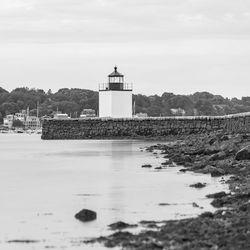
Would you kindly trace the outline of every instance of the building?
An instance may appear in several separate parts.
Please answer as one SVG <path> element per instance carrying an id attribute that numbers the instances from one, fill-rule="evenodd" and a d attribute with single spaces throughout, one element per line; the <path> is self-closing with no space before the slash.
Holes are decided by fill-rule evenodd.
<path id="1" fill-rule="evenodd" d="M 117 67 L 115 67 L 113 72 L 108 76 L 108 83 L 100 84 L 99 87 L 99 117 L 125 118 L 132 118 L 132 84 L 124 83 L 124 75 L 123 75 L 117 71 Z"/>
<path id="2" fill-rule="evenodd" d="M 6 127 L 10 129 L 12 128 L 13 122 L 15 118 L 14 115 L 10 115 L 12 114 L 8 115 L 4 118 L 4 124 L 3 122 L 4 127 Z"/>
<path id="3" fill-rule="evenodd" d="M 170 110 L 172 114 L 172 115 L 177 116 L 185 116 L 186 113 L 184 109 L 178 108 L 176 109 L 170 109 Z"/>
<path id="4" fill-rule="evenodd" d="M 39 118 L 35 116 L 27 116 L 24 125 L 25 123 L 25 129 L 29 129 L 34 130 L 39 129 L 41 126 Z"/>
<path id="5" fill-rule="evenodd" d="M 71 118 L 67 115 L 69 114 L 58 113 L 54 114 L 54 117 L 52 118 L 59 120 L 69 119 Z"/>
<path id="6" fill-rule="evenodd" d="M 15 119 L 19 120 L 24 123 L 25 122 L 26 114 L 22 112 L 23 113 L 15 113 Z"/>
<path id="7" fill-rule="evenodd" d="M 29 113 L 29 108 L 28 106 L 27 110 L 22 110 L 21 112 L 17 113 L 14 114 L 16 115 L 11 114 L 7 115 L 4 119 L 4 127 L 11 129 L 14 127 L 19 127 L 20 125 L 20 124 L 24 126 L 26 130 L 27 129 L 36 130 L 40 128 L 41 127 L 41 123 L 39 118 L 37 117 L 39 116 L 30 116 Z M 19 121 L 18 126 L 16 122 L 14 125 L 15 121 Z"/>

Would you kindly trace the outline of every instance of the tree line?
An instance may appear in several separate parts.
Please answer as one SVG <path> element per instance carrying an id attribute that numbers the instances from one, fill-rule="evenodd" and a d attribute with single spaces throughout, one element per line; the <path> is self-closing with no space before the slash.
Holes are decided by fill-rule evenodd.
<path id="1" fill-rule="evenodd" d="M 9 114 L 13 114 L 26 109 L 29 107 L 30 115 L 37 115 L 37 106 L 39 109 L 39 116 L 49 115 L 50 116 L 58 110 L 64 113 L 71 115 L 71 117 L 78 117 L 83 109 L 94 109 L 98 114 L 98 92 L 86 89 L 72 88 L 63 88 L 54 93 L 49 89 L 46 93 L 44 90 L 24 87 L 17 88 L 9 92 L 6 90 L 0 87 L 0 119 Z M 216 95 L 206 92 L 197 92 L 191 95 L 177 95 L 166 92 L 161 95 L 153 95 L 149 96 L 138 94 L 133 96 L 133 101 L 136 113 L 146 113 L 150 116 L 167 116 L 178 115 L 178 110 L 181 110 L 186 115 L 223 115 L 244 112 L 250 112 L 250 97 L 234 98 L 231 99 L 222 97 L 221 95 Z M 173 112 L 177 109 L 177 113 Z"/>

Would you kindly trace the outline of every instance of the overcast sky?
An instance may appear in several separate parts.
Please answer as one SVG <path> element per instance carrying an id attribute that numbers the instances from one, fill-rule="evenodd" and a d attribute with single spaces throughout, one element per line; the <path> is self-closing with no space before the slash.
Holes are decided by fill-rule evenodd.
<path id="1" fill-rule="evenodd" d="M 57 90 L 63 87 L 82 88 L 98 90 L 98 83 L 106 82 L 107 76 L 113 69 L 114 65 L 118 65 L 118 70 L 125 75 L 127 83 L 134 82 L 134 93 L 151 94 L 160 94 L 164 92 L 173 92 L 177 94 L 188 94 L 198 91 L 207 91 L 229 97 L 250 95 L 250 0 L 245 0 L 0 0 L 0 85 L 8 90 L 21 86 Z"/>

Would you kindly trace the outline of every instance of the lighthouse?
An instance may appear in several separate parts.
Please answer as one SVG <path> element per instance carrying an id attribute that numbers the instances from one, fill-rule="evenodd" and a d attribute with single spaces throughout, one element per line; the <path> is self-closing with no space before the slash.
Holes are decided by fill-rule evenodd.
<path id="1" fill-rule="evenodd" d="M 132 118 L 132 84 L 124 83 L 124 75 L 118 72 L 116 65 L 112 73 L 108 75 L 108 82 L 99 85 L 99 117 L 123 118 Z"/>

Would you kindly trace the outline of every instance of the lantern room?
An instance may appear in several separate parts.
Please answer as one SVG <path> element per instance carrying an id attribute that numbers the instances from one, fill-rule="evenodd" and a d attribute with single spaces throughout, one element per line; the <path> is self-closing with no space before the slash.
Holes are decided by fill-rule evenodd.
<path id="1" fill-rule="evenodd" d="M 110 73 L 112 74 L 109 74 L 108 78 L 109 76 L 109 83 L 122 83 L 124 80 L 124 75 L 123 75 L 117 71 L 117 67 L 115 65 L 114 70 L 114 72 Z"/>

